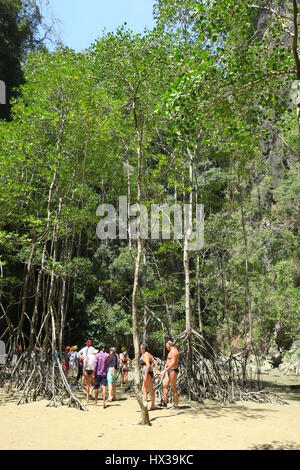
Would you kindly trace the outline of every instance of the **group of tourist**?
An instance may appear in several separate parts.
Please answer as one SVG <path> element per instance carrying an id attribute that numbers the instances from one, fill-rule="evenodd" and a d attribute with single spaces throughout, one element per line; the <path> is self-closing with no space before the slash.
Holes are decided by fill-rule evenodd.
<path id="1" fill-rule="evenodd" d="M 128 369 L 131 361 L 125 347 L 123 347 L 120 354 L 116 353 L 116 348 L 110 347 L 107 353 L 107 347 L 103 344 L 101 345 L 99 351 L 94 347 L 91 340 L 87 340 L 86 346 L 79 350 L 77 346 L 66 346 L 64 354 L 64 370 L 67 377 L 72 378 L 76 376 L 76 380 L 86 384 L 86 398 L 88 402 L 94 391 L 94 401 L 97 406 L 99 388 L 102 387 L 102 394 L 103 408 L 107 408 L 107 402 L 111 402 L 117 400 L 116 385 L 119 374 L 121 378 L 121 387 L 126 386 L 128 382 Z M 165 370 L 159 372 L 158 363 L 149 351 L 146 343 L 140 344 L 140 350 L 141 354 L 140 361 L 141 372 L 143 378 L 142 389 L 144 404 L 147 407 L 147 396 L 150 392 L 151 402 L 151 410 L 155 409 L 155 394 L 153 384 L 154 370 L 159 377 L 163 378 L 163 392 L 164 400 L 162 406 L 167 406 L 169 385 L 171 386 L 173 395 L 173 404 L 172 409 L 178 409 L 178 395 L 176 385 L 177 381 L 179 357 L 179 352 L 172 341 L 167 341 L 166 346 L 168 353 Z M 108 385 L 108 398 L 106 401 L 106 388 Z"/>

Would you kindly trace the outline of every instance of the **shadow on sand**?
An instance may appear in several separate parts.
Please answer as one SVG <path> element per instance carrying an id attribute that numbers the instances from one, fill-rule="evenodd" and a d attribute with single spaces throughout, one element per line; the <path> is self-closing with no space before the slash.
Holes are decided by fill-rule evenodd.
<path id="1" fill-rule="evenodd" d="M 285 441 L 281 442 L 277 441 L 271 441 L 271 443 L 267 444 L 258 444 L 251 447 L 250 446 L 250 450 L 300 450 L 300 445 L 294 442 L 290 441 Z"/>

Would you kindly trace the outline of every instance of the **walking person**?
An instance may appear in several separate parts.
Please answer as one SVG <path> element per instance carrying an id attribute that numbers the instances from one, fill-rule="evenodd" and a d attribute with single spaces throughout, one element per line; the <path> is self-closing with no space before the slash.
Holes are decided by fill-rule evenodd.
<path id="1" fill-rule="evenodd" d="M 95 384 L 94 382 L 95 396 L 95 407 L 97 404 L 98 399 L 98 395 L 100 384 L 102 387 L 102 392 L 103 406 L 104 410 L 107 407 L 106 402 L 106 396 L 107 376 L 107 372 L 109 363 L 111 359 L 109 354 L 106 351 L 106 346 L 103 344 L 100 349 L 100 352 L 96 356 L 94 366 Z"/>
<path id="2" fill-rule="evenodd" d="M 93 372 L 97 351 L 92 345 L 92 341 L 87 339 L 86 346 L 79 351 L 78 355 L 83 361 L 83 372 L 86 383 L 86 399 L 88 403 L 89 397 L 92 392 L 94 380 Z"/>
<path id="3" fill-rule="evenodd" d="M 158 364 L 150 353 L 147 344 L 143 343 L 140 346 L 141 355 L 140 362 L 142 375 L 143 377 L 142 390 L 144 405 L 147 406 L 147 395 L 149 391 L 151 398 L 151 410 L 155 410 L 155 393 L 153 387 L 153 380 L 154 374 L 153 369 L 153 365 L 157 374 L 159 373 L 158 368 Z"/>
<path id="4" fill-rule="evenodd" d="M 172 341 L 168 341 L 166 344 L 166 348 L 168 353 L 166 364 L 166 368 L 159 374 L 163 377 L 164 375 L 163 386 L 164 401 L 163 406 L 167 408 L 168 398 L 168 393 L 169 385 L 171 385 L 173 397 L 173 405 L 170 409 L 178 409 L 178 399 L 177 382 L 179 358 L 180 356 L 179 352 Z"/>
<path id="5" fill-rule="evenodd" d="M 119 358 L 117 353 L 116 352 L 116 348 L 112 347 L 109 350 L 110 360 L 108 366 L 107 378 L 108 384 L 109 397 L 107 401 L 109 402 L 116 401 L 116 383 L 118 375 L 118 370 Z"/>

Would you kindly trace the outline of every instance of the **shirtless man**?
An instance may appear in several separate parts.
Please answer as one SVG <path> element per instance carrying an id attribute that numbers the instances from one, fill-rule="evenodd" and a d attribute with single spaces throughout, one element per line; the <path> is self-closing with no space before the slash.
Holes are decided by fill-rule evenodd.
<path id="1" fill-rule="evenodd" d="M 173 398 L 173 405 L 171 409 L 178 409 L 178 392 L 176 387 L 178 371 L 179 355 L 179 351 L 174 345 L 172 341 L 168 341 L 166 344 L 166 348 L 169 352 L 167 358 L 166 364 L 166 368 L 160 373 L 161 376 L 165 376 L 163 383 L 164 404 L 162 406 L 167 407 L 168 394 L 168 390 L 170 383 L 172 388 Z"/>

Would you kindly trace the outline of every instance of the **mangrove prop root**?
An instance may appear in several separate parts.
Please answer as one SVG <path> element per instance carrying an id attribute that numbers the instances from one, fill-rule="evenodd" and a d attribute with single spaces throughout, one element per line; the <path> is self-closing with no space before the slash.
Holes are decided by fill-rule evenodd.
<path id="1" fill-rule="evenodd" d="M 63 404 L 85 411 L 87 409 L 74 394 L 63 371 L 61 364 L 57 359 L 55 367 L 53 361 L 46 359 L 43 353 L 32 352 L 29 356 L 25 354 L 13 368 L 8 362 L 1 372 L 1 381 L 3 386 L 7 385 L 7 392 L 18 392 L 19 395 L 17 405 L 22 404 L 43 399 L 49 400 L 48 406 L 52 406 L 56 407 Z"/>
<path id="2" fill-rule="evenodd" d="M 231 355 L 227 356 L 220 352 L 215 350 L 200 334 L 193 330 L 189 332 L 185 331 L 176 338 L 176 344 L 180 352 L 180 360 L 177 384 L 179 394 L 185 396 L 191 400 L 201 402 L 206 399 L 210 399 L 218 402 L 227 403 L 234 403 L 238 401 L 250 401 L 258 403 L 270 403 L 275 402 L 281 404 L 286 403 L 277 395 L 268 390 L 264 390 L 261 379 L 260 366 L 259 358 L 254 349 L 249 349 L 239 356 Z M 154 387 L 156 395 L 156 400 L 159 404 L 163 401 L 162 386 L 162 380 L 159 376 L 155 376 L 154 383 Z M 254 367 L 249 367 L 249 362 L 250 352 L 255 359 Z M 169 386 L 169 399 L 172 399 L 171 391 Z M 161 369 L 165 367 L 164 363 L 161 363 Z"/>
<path id="3" fill-rule="evenodd" d="M 197 331 L 191 330 L 190 332 L 184 331 L 175 340 L 180 352 L 180 360 L 177 384 L 179 394 L 197 402 L 201 402 L 206 399 L 224 403 L 233 403 L 239 401 L 251 401 L 257 403 L 269 403 L 276 402 L 281 404 L 285 403 L 279 396 L 263 388 L 260 376 L 260 364 L 259 357 L 254 350 L 248 350 L 239 355 L 226 355 L 212 347 Z M 35 351 L 30 354 L 23 354 L 13 367 L 8 363 L 0 369 L 0 386 L 7 386 L 7 392 L 18 392 L 18 405 L 46 398 L 49 402 L 47 406 L 56 406 L 63 404 L 83 410 L 87 409 L 74 394 L 63 371 L 60 361 L 56 358 L 56 368 L 52 360 L 46 359 L 43 353 L 39 351 Z M 163 399 L 162 377 L 155 375 L 154 380 L 154 387 L 157 403 L 162 403 Z M 160 369 L 164 369 L 166 363 L 158 360 Z M 169 387 L 169 400 L 172 401 L 172 394 Z M 132 388 L 133 383 L 129 383 L 127 390 Z M 250 356 L 253 362 L 249 368 Z"/>

